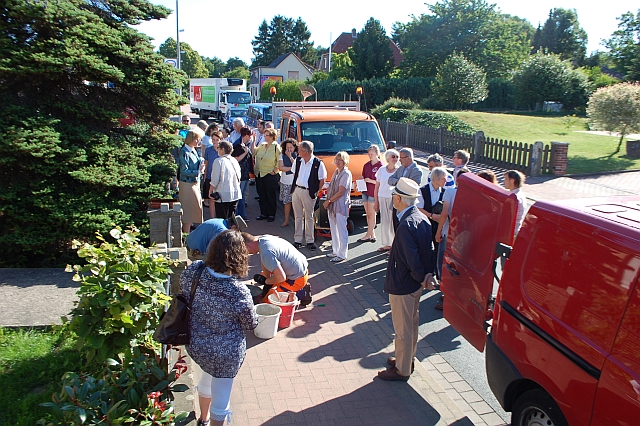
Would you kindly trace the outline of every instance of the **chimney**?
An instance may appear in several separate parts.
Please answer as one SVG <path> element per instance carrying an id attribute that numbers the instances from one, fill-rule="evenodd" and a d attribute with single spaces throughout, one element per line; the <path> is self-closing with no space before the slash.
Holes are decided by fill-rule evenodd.
<path id="1" fill-rule="evenodd" d="M 355 38 L 353 39 L 357 38 L 357 32 L 355 28 L 353 28 L 352 31 L 352 38 Z"/>

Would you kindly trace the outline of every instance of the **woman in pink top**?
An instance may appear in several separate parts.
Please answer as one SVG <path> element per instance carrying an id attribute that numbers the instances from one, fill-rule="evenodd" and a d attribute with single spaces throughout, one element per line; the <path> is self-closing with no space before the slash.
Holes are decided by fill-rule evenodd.
<path id="1" fill-rule="evenodd" d="M 360 179 L 364 179 L 367 185 L 366 191 L 362 193 L 362 198 L 367 220 L 367 231 L 364 237 L 358 240 L 360 242 L 375 242 L 376 211 L 374 207 L 375 201 L 376 175 L 377 171 L 384 166 L 380 160 L 380 151 L 378 145 L 371 145 L 368 150 L 370 161 L 365 164 Z"/>

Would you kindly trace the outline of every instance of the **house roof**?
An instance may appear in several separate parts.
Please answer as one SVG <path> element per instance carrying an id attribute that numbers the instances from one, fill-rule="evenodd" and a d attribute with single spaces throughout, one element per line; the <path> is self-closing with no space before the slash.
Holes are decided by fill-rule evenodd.
<path id="1" fill-rule="evenodd" d="M 251 69 L 264 68 L 275 68 L 279 66 L 288 56 L 293 55 L 302 65 L 308 69 L 310 73 L 313 73 L 316 69 L 312 66 L 307 64 L 300 60 L 297 55 L 292 52 L 290 52 L 279 56 L 274 60 L 267 66 L 256 67 Z"/>
<path id="2" fill-rule="evenodd" d="M 351 45 L 352 47 L 354 40 L 358 37 L 355 29 L 350 32 L 344 32 L 333 41 L 331 50 L 333 54 L 338 54 L 345 53 Z M 393 40 L 389 38 L 389 46 L 392 52 L 395 66 L 399 66 L 403 59 L 402 53 L 399 47 Z M 324 51 L 323 55 L 328 55 L 329 50 L 328 49 Z"/>

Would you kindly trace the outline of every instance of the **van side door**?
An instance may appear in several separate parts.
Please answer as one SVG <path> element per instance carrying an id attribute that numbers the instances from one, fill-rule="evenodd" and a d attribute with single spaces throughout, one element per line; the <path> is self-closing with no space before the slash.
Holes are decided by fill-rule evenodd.
<path id="1" fill-rule="evenodd" d="M 593 426 L 606 426 L 616 424 L 626 425 L 637 424 L 640 418 L 640 290 L 638 286 L 640 282 L 636 281 L 632 294 L 619 328 L 611 354 L 607 357 L 603 366 L 597 388 L 591 424 Z M 640 258 L 635 257 L 635 273 L 639 270 Z"/>
<path id="2" fill-rule="evenodd" d="M 455 329 L 479 351 L 483 351 L 487 335 L 487 316 L 489 312 L 489 303 L 494 281 L 493 268 L 496 257 L 496 247 L 499 242 L 511 247 L 513 239 L 517 201 L 516 196 L 500 187 L 469 173 L 460 176 L 454 205 L 451 216 L 443 267 L 442 290 L 445 296 L 444 309 L 444 317 Z"/>

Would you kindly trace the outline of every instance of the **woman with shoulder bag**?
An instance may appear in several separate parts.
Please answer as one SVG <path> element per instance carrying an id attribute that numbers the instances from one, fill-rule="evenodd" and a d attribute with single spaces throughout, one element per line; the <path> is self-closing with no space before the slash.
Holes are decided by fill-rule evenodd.
<path id="1" fill-rule="evenodd" d="M 204 269 L 199 279 L 193 300 L 190 318 L 190 342 L 186 349 L 189 355 L 204 372 L 197 386 L 201 411 L 197 426 L 222 425 L 230 415 L 230 398 L 233 382 L 244 360 L 246 352 L 246 332 L 255 329 L 258 323 L 251 295 L 247 287 L 239 281 L 239 277 L 247 276 L 249 255 L 240 232 L 229 230 L 221 233 L 210 244 Z M 189 299 L 193 278 L 203 261 L 195 261 L 180 275 L 180 288 L 183 295 Z"/>
<path id="2" fill-rule="evenodd" d="M 218 152 L 219 156 L 213 163 L 211 174 L 211 192 L 210 196 L 215 202 L 215 209 L 217 218 L 227 219 L 233 217 L 238 201 L 242 202 L 240 190 L 241 192 L 240 178 L 241 174 L 240 167 L 237 161 L 231 156 L 232 146 L 228 141 L 220 141 L 218 144 Z"/>

